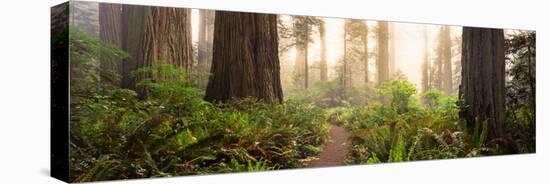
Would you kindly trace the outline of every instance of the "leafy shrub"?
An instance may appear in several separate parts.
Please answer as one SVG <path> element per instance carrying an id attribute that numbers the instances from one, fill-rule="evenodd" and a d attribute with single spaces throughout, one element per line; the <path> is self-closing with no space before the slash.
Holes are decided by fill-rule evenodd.
<path id="1" fill-rule="evenodd" d="M 457 97 L 453 95 L 447 97 L 435 89 L 422 94 L 426 107 L 419 106 L 418 99 L 414 97 L 415 91 L 414 86 L 403 80 L 394 80 L 381 85 L 378 90 L 383 99 L 382 104 L 373 104 L 363 107 L 351 107 L 334 109 L 329 111 L 328 120 L 340 123 L 353 132 L 351 136 L 353 145 L 351 153 L 346 162 L 351 163 L 364 163 L 397 162 L 415 160 L 440 159 L 477 156 L 494 154 L 496 150 L 485 147 L 483 139 L 487 129 L 480 129 L 476 135 L 472 135 L 473 139 L 468 141 L 463 133 L 464 131 L 458 117 Z"/>
<path id="2" fill-rule="evenodd" d="M 374 94 L 374 89 L 370 86 L 353 87 L 343 88 L 338 80 L 333 80 L 331 81 L 319 81 L 315 82 L 311 88 L 307 89 L 296 90 L 289 93 L 285 98 L 290 100 L 297 101 L 302 103 L 306 103 L 313 104 L 319 107 L 324 108 L 329 108 L 345 106 L 363 106 L 369 103 L 375 97 L 371 94 Z"/>
<path id="3" fill-rule="evenodd" d="M 92 36 L 80 30 L 79 28 L 70 26 L 68 30 L 69 38 L 68 45 L 69 43 L 70 71 L 70 91 L 72 95 L 71 102 L 77 103 L 79 100 L 87 98 L 91 96 L 95 93 L 107 89 L 112 89 L 114 84 L 120 80 L 120 76 L 114 72 L 116 68 L 103 68 L 102 65 L 118 65 L 118 63 L 112 63 L 115 61 L 106 58 L 117 58 L 121 59 L 129 57 L 129 55 L 121 50 L 117 46 L 103 42 L 98 38 Z"/>
<path id="4" fill-rule="evenodd" d="M 231 172 L 265 170 L 295 167 L 300 165 L 300 160 L 317 153 L 321 144 L 327 140 L 328 127 L 322 110 L 315 106 L 289 101 L 279 104 L 268 104 L 255 99 L 234 100 L 224 104 L 212 104 L 203 100 L 199 91 L 194 84 L 188 81 L 185 73 L 168 65 L 161 65 L 142 69 L 136 72 L 152 73 L 161 72 L 164 76 L 155 80 L 146 78 L 139 83 L 148 94 L 142 99 L 138 99 L 135 91 L 123 89 L 116 89 L 104 94 L 97 94 L 78 103 L 71 118 L 71 171 L 73 181 L 87 181 L 212 173 L 213 172 Z"/>
<path id="5" fill-rule="evenodd" d="M 405 112 L 409 110 L 409 105 L 411 102 L 411 98 L 416 92 L 416 87 L 408 81 L 404 80 L 392 80 L 383 83 L 382 85 L 377 88 L 380 93 L 384 95 L 384 99 L 388 99 L 391 107 L 395 109 L 399 113 Z"/>

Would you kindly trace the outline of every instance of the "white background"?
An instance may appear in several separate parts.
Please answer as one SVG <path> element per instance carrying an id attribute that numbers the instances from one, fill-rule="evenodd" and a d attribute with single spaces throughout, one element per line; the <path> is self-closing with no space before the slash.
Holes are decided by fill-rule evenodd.
<path id="1" fill-rule="evenodd" d="M 146 179 L 112 183 L 292 183 L 462 183 L 549 183 L 550 166 L 549 139 L 550 130 L 548 124 L 549 114 L 544 111 L 549 105 L 549 89 L 547 81 L 549 77 L 548 55 L 549 47 L 549 6 L 542 0 L 502 0 L 498 1 L 466 0 L 445 1 L 441 0 L 378 0 L 374 1 L 352 0 L 309 1 L 305 0 L 176 0 L 136 1 L 108 0 L 107 2 L 119 2 L 187 7 L 292 14 L 401 21 L 412 22 L 508 28 L 533 29 L 537 30 L 537 74 L 538 88 L 537 147 L 537 154 L 436 161 L 429 161 L 361 166 L 351 166 L 332 168 L 291 170 L 270 172 L 183 177 L 159 179 Z M 62 2 L 61 0 L 4 0 L 0 6 L 0 175 L 0 183 L 63 183 L 49 177 L 49 83 L 49 25 L 50 18 L 49 7 Z"/>

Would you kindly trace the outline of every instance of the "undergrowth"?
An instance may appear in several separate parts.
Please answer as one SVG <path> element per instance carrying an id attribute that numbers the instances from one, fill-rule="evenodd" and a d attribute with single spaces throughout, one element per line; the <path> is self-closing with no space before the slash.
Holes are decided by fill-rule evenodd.
<path id="1" fill-rule="evenodd" d="M 78 182 L 199 174 L 233 172 L 257 171 L 299 167 L 304 159 L 319 153 L 320 147 L 327 139 L 328 127 L 325 121 L 323 110 L 313 105 L 304 104 L 289 100 L 282 103 L 265 103 L 254 98 L 237 99 L 221 104 L 213 104 L 202 99 L 202 92 L 195 83 L 189 80 L 186 72 L 171 65 L 158 65 L 137 70 L 133 74 L 137 76 L 148 76 L 141 79 L 137 86 L 147 95 L 142 96 L 132 90 L 115 87 L 106 83 L 101 83 L 96 73 L 90 72 L 80 73 L 71 87 L 73 98 L 78 100 L 71 102 L 70 139 L 70 167 L 71 181 Z M 90 50 L 103 43 L 77 30 L 72 30 L 71 38 L 78 46 L 71 50 L 72 55 L 81 58 L 72 63 L 71 69 L 76 71 L 92 69 L 101 58 Z M 109 45 L 102 45 L 113 51 L 106 54 L 124 57 L 124 53 Z"/>

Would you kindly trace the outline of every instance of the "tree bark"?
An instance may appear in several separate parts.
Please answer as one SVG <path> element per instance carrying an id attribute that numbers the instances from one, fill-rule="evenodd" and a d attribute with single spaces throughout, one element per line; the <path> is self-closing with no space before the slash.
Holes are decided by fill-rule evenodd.
<path id="1" fill-rule="evenodd" d="M 368 59 L 369 61 L 368 44 L 368 26 L 367 22 L 364 22 L 365 26 L 365 28 L 364 32 L 362 36 L 363 46 L 363 52 L 364 70 L 364 80 L 365 84 L 368 84 L 369 82 L 369 64 Z"/>
<path id="2" fill-rule="evenodd" d="M 378 23 L 378 49 L 377 62 L 378 82 L 378 86 L 389 79 L 389 70 L 388 59 L 389 55 L 388 48 L 388 23 L 386 22 L 381 21 L 379 22 Z"/>
<path id="3" fill-rule="evenodd" d="M 343 54 L 342 79 L 342 89 L 346 89 L 347 85 L 348 66 L 347 59 L 347 41 L 348 27 L 348 23 L 347 19 L 344 23 L 344 32 L 343 37 L 344 35 L 343 42 L 343 50 L 344 48 Z M 344 94 L 344 91 L 342 91 L 342 94 Z"/>
<path id="4" fill-rule="evenodd" d="M 103 3 L 99 3 L 99 31 L 100 39 L 105 42 L 115 45 L 120 48 L 122 48 L 122 37 L 121 33 L 122 23 L 122 4 Z M 119 73 L 121 73 L 122 64 L 122 60 L 115 57 L 108 57 L 102 56 L 102 61 L 100 64 L 101 72 L 105 72 L 109 71 Z M 106 82 L 110 82 L 116 86 L 120 86 L 120 81 L 116 81 L 112 78 L 106 77 L 102 77 L 110 74 L 107 73 L 105 74 L 101 74 L 102 78 L 102 81 L 109 80 Z"/>
<path id="5" fill-rule="evenodd" d="M 388 38 L 390 43 L 389 44 L 389 57 L 388 61 L 389 69 L 388 75 L 392 78 L 394 77 L 396 71 L 395 60 L 396 53 L 395 44 L 395 23 L 389 23 L 389 31 Z"/>
<path id="6" fill-rule="evenodd" d="M 199 10 L 199 20 L 198 27 L 199 31 L 198 32 L 198 52 L 197 60 L 199 68 L 203 68 L 205 66 L 206 62 L 206 47 L 207 49 L 206 41 L 206 37 L 207 27 L 206 22 L 207 14 L 206 10 Z"/>
<path id="7" fill-rule="evenodd" d="M 531 49 L 531 45 L 535 45 L 534 42 L 534 38 L 532 42 L 531 39 L 531 37 L 528 33 L 525 38 L 526 38 L 527 53 L 527 58 L 528 64 L 527 62 L 528 68 L 528 80 L 530 88 L 531 95 L 531 99 L 533 112 L 533 120 L 537 119 L 536 118 L 536 94 L 535 83 L 534 79 L 535 77 L 532 70 L 532 60 L 531 58 L 532 54 Z"/>
<path id="8" fill-rule="evenodd" d="M 443 73 L 442 71 L 443 76 L 442 80 L 443 88 L 445 94 L 449 95 L 453 93 L 453 79 L 452 74 L 453 76 L 451 57 L 452 59 L 451 46 L 452 48 L 451 42 L 450 27 L 448 26 L 444 26 L 443 28 L 443 32 L 441 40 L 442 46 L 442 55 L 441 53 L 443 64 Z"/>
<path id="9" fill-rule="evenodd" d="M 429 90 L 430 86 L 430 80 L 429 76 L 430 72 L 429 73 L 430 65 L 429 57 L 428 40 L 428 35 L 426 26 L 425 25 L 423 30 L 424 44 L 424 51 L 422 69 L 422 90 L 423 92 L 427 92 Z"/>
<path id="10" fill-rule="evenodd" d="M 308 88 L 309 80 L 309 69 L 308 54 L 309 38 L 310 26 L 306 24 L 305 29 L 306 27 L 306 34 L 307 32 L 305 39 L 305 47 L 304 52 L 305 50 L 304 59 L 304 85 L 306 90 Z"/>
<path id="11" fill-rule="evenodd" d="M 208 75 L 206 72 L 209 70 L 211 57 L 211 37 L 210 37 L 213 32 L 211 24 L 212 15 L 211 10 L 199 10 L 198 36 L 197 55 L 197 65 L 198 71 L 202 73 L 197 80 L 198 85 L 200 88 L 205 90 L 207 85 L 208 79 Z"/>
<path id="12" fill-rule="evenodd" d="M 294 24 L 294 33 L 296 38 L 296 42 L 295 46 L 296 52 L 295 65 L 294 70 L 296 83 L 297 83 L 299 88 L 307 89 L 308 85 L 308 56 L 309 34 L 309 22 L 307 21 L 308 17 L 296 17 Z"/>
<path id="13" fill-rule="evenodd" d="M 320 65 L 320 80 L 323 81 L 327 81 L 328 79 L 328 69 L 327 62 L 326 43 L 326 31 L 325 22 L 323 21 L 322 20 L 319 26 L 320 44 L 320 52 L 321 58 Z"/>
<path id="14" fill-rule="evenodd" d="M 211 102 L 217 101 L 221 102 L 236 98 L 254 97 L 267 102 L 282 102 L 283 97 L 280 79 L 280 68 L 278 50 L 277 17 L 271 14 L 243 13 L 235 12 L 217 11 L 215 14 L 215 24 L 213 58 L 211 72 L 212 73 L 207 87 L 205 99 Z"/>
<path id="15" fill-rule="evenodd" d="M 206 52 L 206 64 L 209 68 L 210 66 L 212 61 L 213 43 L 214 25 L 215 17 L 215 11 L 213 10 L 207 10 L 206 13 L 206 30 L 207 28 L 206 37 L 206 45 L 207 43 Z"/>
<path id="16" fill-rule="evenodd" d="M 136 89 L 136 83 L 144 77 L 161 77 L 159 76 L 138 76 L 134 77 L 129 74 L 139 68 L 162 64 L 169 64 L 188 71 L 192 67 L 191 22 L 190 9 L 180 8 L 154 7 L 131 5 L 123 5 L 123 34 L 125 37 L 123 44 L 123 49 L 130 54 L 130 58 L 124 61 L 122 86 L 126 88 Z M 138 90 L 139 94 L 144 91 Z"/>
<path id="17" fill-rule="evenodd" d="M 505 119 L 504 101 L 505 99 L 505 66 L 504 43 L 504 34 L 502 29 L 474 28 L 464 27 L 462 39 L 462 72 L 460 89 L 459 94 L 461 98 L 463 105 L 459 114 L 466 122 L 470 135 L 474 129 L 481 130 L 482 124 L 487 122 L 487 142 L 503 136 L 503 126 Z"/>

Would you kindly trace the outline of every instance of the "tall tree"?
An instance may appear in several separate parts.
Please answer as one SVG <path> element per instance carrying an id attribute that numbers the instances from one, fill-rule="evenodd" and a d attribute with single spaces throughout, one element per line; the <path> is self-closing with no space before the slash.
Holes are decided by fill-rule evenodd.
<path id="1" fill-rule="evenodd" d="M 170 64 L 183 69 L 189 70 L 192 65 L 191 23 L 191 19 L 190 9 L 180 8 L 154 7 L 131 5 L 123 5 L 122 14 L 123 25 L 122 32 L 125 37 L 123 40 L 123 49 L 132 56 L 124 62 L 122 86 L 127 88 L 136 89 L 136 82 L 146 76 L 138 76 L 135 78 L 129 74 L 139 68 L 152 66 L 158 64 Z M 144 91 L 138 90 L 141 94 Z M 153 78 L 159 76 L 149 76 Z"/>
<path id="2" fill-rule="evenodd" d="M 216 11 L 215 16 L 215 26 L 213 56 L 210 79 L 206 91 L 205 99 L 208 101 L 226 101 L 233 98 L 255 97 L 267 102 L 281 102 L 283 97 L 280 79 L 280 69 L 278 51 L 277 15 L 267 14 Z"/>
<path id="3" fill-rule="evenodd" d="M 207 42 L 206 44 L 207 38 L 207 25 L 206 21 L 207 17 L 207 10 L 199 10 L 198 34 L 198 42 L 197 51 L 198 56 L 197 57 L 197 61 L 199 68 L 201 68 L 206 65 L 206 60 L 207 52 L 206 54 Z"/>
<path id="4" fill-rule="evenodd" d="M 389 23 L 389 32 L 388 36 L 389 42 L 389 57 L 388 61 L 389 69 L 389 76 L 393 78 L 396 73 L 397 75 L 396 66 L 396 59 L 395 61 L 396 55 L 396 40 L 396 33 L 395 35 L 396 29 L 395 30 L 396 24 L 392 22 L 393 23 Z M 401 74 L 403 73 L 398 73 Z"/>
<path id="5" fill-rule="evenodd" d="M 206 21 L 207 28 L 208 30 L 206 34 L 207 45 L 208 44 L 209 44 L 207 48 L 207 61 L 209 65 L 210 65 L 212 61 L 213 43 L 214 28 L 215 16 L 215 10 L 211 10 L 206 14 L 208 15 Z"/>
<path id="6" fill-rule="evenodd" d="M 310 35 L 309 37 L 310 31 L 310 25 L 306 24 L 305 26 L 305 30 L 307 34 L 304 38 L 305 40 L 305 45 L 302 46 L 304 52 L 303 56 L 304 62 L 304 88 L 307 89 L 309 84 L 309 63 L 308 58 L 309 54 L 308 51 L 309 43 Z"/>
<path id="7" fill-rule="evenodd" d="M 77 27 L 81 30 L 91 35 L 98 37 L 99 35 L 99 29 L 98 12 L 99 6 L 98 8 L 98 3 L 94 2 L 78 1 L 74 1 L 70 3 L 71 9 L 71 13 L 69 22 L 71 26 Z"/>
<path id="8" fill-rule="evenodd" d="M 296 50 L 295 73 L 295 80 L 299 87 L 304 89 L 308 89 L 309 79 L 309 72 L 308 51 L 309 43 L 312 42 L 311 34 L 313 29 L 311 27 L 319 24 L 319 19 L 314 17 L 300 16 L 293 16 L 293 28 L 292 33 L 295 41 L 294 46 Z"/>
<path id="9" fill-rule="evenodd" d="M 453 93 L 458 93 L 461 77 L 461 63 L 462 43 L 462 39 L 461 35 L 459 36 L 455 36 L 452 40 L 452 49 L 451 47 L 452 53 L 452 61 L 454 69 L 453 70 Z"/>
<path id="10" fill-rule="evenodd" d="M 353 77 L 356 75 L 364 75 L 368 78 L 368 32 L 365 20 L 351 19 L 345 22 L 345 42 L 346 46 L 345 53 L 345 76 L 344 74 L 346 84 L 348 87 L 357 84 L 353 79 L 358 77 Z M 366 82 L 361 82 L 357 81 L 361 84 L 363 84 Z M 368 81 L 368 79 L 365 80 Z"/>
<path id="11" fill-rule="evenodd" d="M 362 23 L 364 24 L 364 30 L 361 38 L 363 43 L 363 54 L 364 72 L 364 80 L 365 84 L 368 84 L 369 82 L 369 60 L 368 36 L 369 38 L 368 31 L 368 25 L 366 21 Z"/>
<path id="12" fill-rule="evenodd" d="M 320 58 L 320 80 L 323 81 L 327 81 L 328 77 L 327 55 L 326 46 L 326 29 L 324 20 L 321 20 L 319 24 L 320 47 Z"/>
<path id="13" fill-rule="evenodd" d="M 422 91 L 425 92 L 429 90 L 430 90 L 430 58 L 429 60 L 428 37 L 427 28 L 425 25 L 423 29 L 424 46 L 424 50 L 422 68 L 421 66 L 422 72 Z"/>
<path id="14" fill-rule="evenodd" d="M 377 38 L 378 36 L 378 48 L 377 61 L 378 83 L 377 82 L 378 86 L 389 79 L 389 70 L 388 59 L 389 55 L 388 48 L 389 50 L 388 43 L 388 22 L 380 21 L 378 23 Z"/>
<path id="15" fill-rule="evenodd" d="M 122 36 L 121 32 L 122 20 L 122 4 L 103 3 L 99 3 L 99 35 L 102 40 L 107 43 L 113 44 L 120 48 L 122 47 Z M 120 72 L 122 61 L 118 58 L 113 57 L 101 56 L 102 62 L 100 63 L 101 71 L 100 69 L 101 80 L 105 82 L 106 81 L 118 86 L 120 85 L 120 81 L 114 77 L 113 72 Z"/>
<path id="16" fill-rule="evenodd" d="M 443 90 L 443 51 L 442 36 L 444 31 L 443 30 L 444 26 L 440 26 L 438 35 L 437 40 L 438 41 L 435 50 L 435 56 L 432 68 L 430 69 L 432 70 L 431 81 L 434 88 L 439 90 Z"/>
<path id="17" fill-rule="evenodd" d="M 506 85 L 506 101 L 507 117 L 511 118 L 510 122 L 518 123 L 521 122 L 530 122 L 526 126 L 536 130 L 536 124 L 535 122 L 536 118 L 536 33 L 533 31 L 514 31 L 508 35 L 505 41 L 506 53 L 507 78 Z M 521 113 L 516 112 L 521 111 Z"/>
<path id="18" fill-rule="evenodd" d="M 451 63 L 452 57 L 452 45 L 451 40 L 450 27 L 449 26 L 445 26 L 442 28 L 442 32 L 440 40 L 442 62 L 443 66 L 442 77 L 442 87 L 444 92 L 448 95 L 453 93 L 453 82 L 452 61 Z"/>
<path id="19" fill-rule="evenodd" d="M 348 77 L 347 77 L 349 72 L 348 69 L 348 59 L 347 55 L 349 54 L 347 53 L 348 47 L 347 49 L 348 38 L 347 40 L 349 26 L 348 25 L 349 20 L 345 20 L 344 25 L 343 44 L 343 62 L 342 66 L 341 83 L 342 89 L 346 89 L 347 86 L 349 82 L 348 81 Z M 342 94 L 346 94 L 344 93 L 342 92 Z"/>
<path id="20" fill-rule="evenodd" d="M 487 132 L 487 141 L 493 140 L 497 138 L 502 138 L 503 134 L 503 124 L 505 120 L 505 109 L 504 105 L 505 95 L 505 65 L 504 42 L 504 34 L 502 29 L 474 28 L 464 26 L 462 38 L 462 80 L 459 95 L 463 104 L 459 115 L 466 121 L 468 129 L 471 134 L 474 129 L 482 130 L 486 122 Z"/>
<path id="21" fill-rule="evenodd" d="M 208 76 L 206 73 L 210 68 L 212 56 L 212 42 L 213 28 L 214 10 L 199 10 L 198 34 L 197 53 L 197 67 L 201 74 L 198 79 L 198 86 L 203 89 L 205 89 L 208 81 Z"/>

